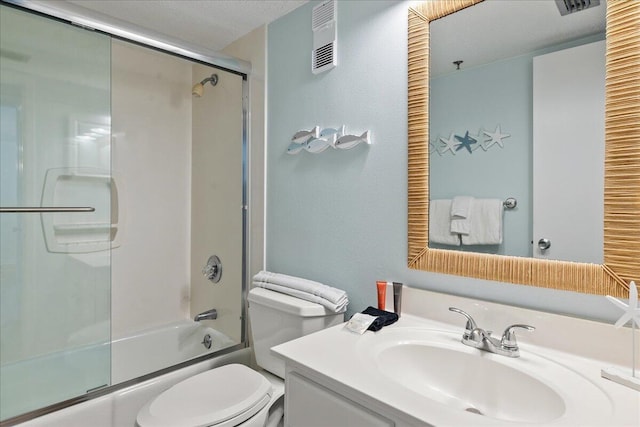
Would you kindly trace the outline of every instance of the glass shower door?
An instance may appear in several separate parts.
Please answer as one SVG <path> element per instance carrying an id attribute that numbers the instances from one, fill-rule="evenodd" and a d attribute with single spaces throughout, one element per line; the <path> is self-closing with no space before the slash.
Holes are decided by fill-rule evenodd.
<path id="1" fill-rule="evenodd" d="M 110 246 L 117 229 L 113 227 L 111 165 L 110 106 L 110 37 L 35 15 L 0 4 L 0 205 L 2 209 L 0 216 L 0 421 L 75 397 L 110 384 Z M 74 207 L 70 212 L 60 212 L 60 208 Z M 54 209 L 41 213 L 43 207 Z"/>

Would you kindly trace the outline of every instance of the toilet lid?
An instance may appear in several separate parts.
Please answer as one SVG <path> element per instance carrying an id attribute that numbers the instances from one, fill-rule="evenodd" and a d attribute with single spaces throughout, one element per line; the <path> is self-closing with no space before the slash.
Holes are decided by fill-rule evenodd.
<path id="1" fill-rule="evenodd" d="M 232 364 L 216 368 L 191 377 L 173 386 L 145 405 L 137 415 L 137 424 L 144 427 L 151 426 L 209 426 L 222 423 L 238 417 L 237 422 L 241 422 L 249 418 L 259 411 L 269 401 L 272 390 L 272 386 L 266 378 L 255 371 L 243 365 L 237 364 Z"/>

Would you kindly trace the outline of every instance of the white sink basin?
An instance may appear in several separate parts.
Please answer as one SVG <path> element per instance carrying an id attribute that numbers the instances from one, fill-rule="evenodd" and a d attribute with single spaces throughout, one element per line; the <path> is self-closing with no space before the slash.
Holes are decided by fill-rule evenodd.
<path id="1" fill-rule="evenodd" d="M 548 422 L 561 416 L 565 410 L 564 401 L 553 389 L 527 374 L 481 356 L 428 344 L 402 344 L 385 349 L 378 354 L 379 367 L 383 373 L 417 392 L 442 403 L 466 411 L 509 421 L 540 423 Z"/>
<path id="2" fill-rule="evenodd" d="M 392 382 L 419 395 L 457 411 L 462 411 L 502 421 L 540 424 L 553 422 L 560 419 L 588 422 L 590 415 L 589 407 L 599 407 L 597 418 L 607 415 L 601 408 L 612 408 L 611 403 L 601 389 L 578 373 L 545 357 L 521 349 L 520 358 L 511 358 L 478 350 L 460 343 L 460 334 L 419 328 L 390 328 L 372 336 L 371 341 L 363 340 L 360 347 L 361 356 L 373 361 L 379 372 Z"/>

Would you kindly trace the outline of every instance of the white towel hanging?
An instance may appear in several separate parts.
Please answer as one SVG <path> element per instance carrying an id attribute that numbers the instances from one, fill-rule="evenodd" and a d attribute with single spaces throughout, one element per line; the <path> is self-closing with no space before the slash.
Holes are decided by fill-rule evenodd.
<path id="1" fill-rule="evenodd" d="M 469 196 L 457 196 L 452 200 L 451 209 L 451 232 L 468 235 L 471 231 L 472 222 L 471 221 L 471 217 L 473 209 L 473 204 L 474 198 Z"/>
<path id="2" fill-rule="evenodd" d="M 470 233 L 462 236 L 462 245 L 494 245 L 502 243 L 503 229 L 503 214 L 504 212 L 503 201 L 498 199 L 474 199 L 472 207 L 471 218 L 471 226 Z"/>
<path id="3" fill-rule="evenodd" d="M 429 241 L 433 243 L 444 244 L 454 246 L 460 246 L 460 235 L 456 233 L 451 233 L 451 200 L 445 199 L 438 199 L 429 201 Z"/>

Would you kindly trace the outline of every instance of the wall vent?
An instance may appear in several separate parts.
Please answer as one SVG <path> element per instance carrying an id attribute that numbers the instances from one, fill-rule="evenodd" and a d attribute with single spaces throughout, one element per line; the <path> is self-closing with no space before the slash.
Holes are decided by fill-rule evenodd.
<path id="1" fill-rule="evenodd" d="M 335 19 L 335 2 L 332 0 L 323 3 L 313 8 L 312 21 L 312 26 L 313 32 L 320 29 Z"/>
<path id="2" fill-rule="evenodd" d="M 560 13 L 563 16 L 575 12 L 581 11 L 591 7 L 597 6 L 600 4 L 600 0 L 555 0 Z"/>
<path id="3" fill-rule="evenodd" d="M 337 64 L 337 21 L 335 0 L 328 0 L 313 8 L 312 17 L 313 42 L 312 61 L 312 72 L 316 74 L 333 69 Z"/>

